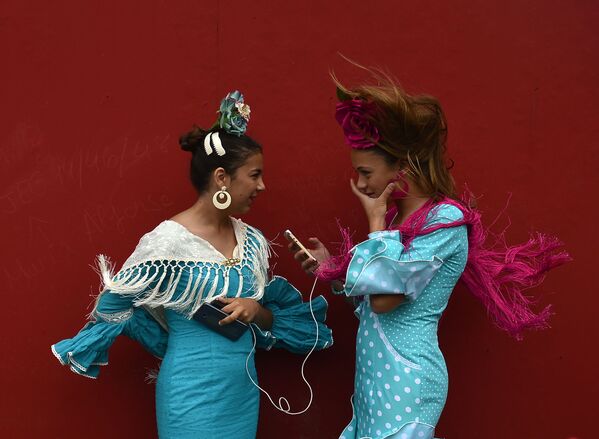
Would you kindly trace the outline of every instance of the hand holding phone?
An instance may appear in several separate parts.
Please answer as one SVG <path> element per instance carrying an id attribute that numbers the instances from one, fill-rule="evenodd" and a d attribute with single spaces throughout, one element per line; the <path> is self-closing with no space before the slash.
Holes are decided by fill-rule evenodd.
<path id="1" fill-rule="evenodd" d="M 308 258 L 317 261 L 316 259 L 310 252 L 293 234 L 289 229 L 288 229 L 284 231 L 284 235 L 287 240 L 293 244 L 298 248 L 298 251 L 301 250 L 305 253 Z"/>
<path id="2" fill-rule="evenodd" d="M 301 265 L 303 270 L 310 275 L 317 268 L 320 263 L 330 258 L 330 254 L 327 248 L 316 238 L 308 238 L 313 248 L 309 251 L 289 230 L 285 230 L 284 235 L 290 242 L 288 249 L 294 253 L 294 257 Z"/>

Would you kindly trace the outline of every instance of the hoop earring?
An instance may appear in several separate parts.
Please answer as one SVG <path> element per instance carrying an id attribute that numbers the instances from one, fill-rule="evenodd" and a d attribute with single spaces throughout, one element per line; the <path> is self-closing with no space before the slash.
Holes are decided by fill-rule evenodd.
<path id="1" fill-rule="evenodd" d="M 213 196 L 212 202 L 216 208 L 222 210 L 226 209 L 230 206 L 231 202 L 231 198 L 230 194 L 226 190 L 226 186 L 223 186 L 220 191 L 216 192 Z M 223 200 L 225 201 L 220 201 Z"/>

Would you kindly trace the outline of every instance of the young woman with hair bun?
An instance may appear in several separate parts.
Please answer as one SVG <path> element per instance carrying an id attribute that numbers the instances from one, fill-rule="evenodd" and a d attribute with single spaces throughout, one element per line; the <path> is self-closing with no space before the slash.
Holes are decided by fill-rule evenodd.
<path id="1" fill-rule="evenodd" d="M 519 339 L 526 329 L 546 328 L 550 313 L 548 307 L 536 313 L 532 308 L 532 300 L 523 294 L 524 290 L 539 284 L 548 270 L 569 260 L 558 240 L 537 234 L 524 244 L 500 248 L 488 248 L 484 244 L 487 233 L 481 224 L 480 215 L 467 198 L 458 196 L 446 156 L 447 121 L 438 100 L 430 96 L 408 94 L 387 75 L 372 71 L 378 83 L 347 88 L 334 78 L 339 99 L 336 109 L 336 119 L 343 131 L 358 181 L 350 181 L 351 189 L 363 206 L 370 231 L 368 239 L 354 246 L 345 229 L 341 255 L 333 257 L 317 238 L 311 238 L 313 259 L 290 245 L 305 270 L 314 271 L 320 279 L 331 281 L 335 292 L 353 298 L 360 323 L 357 331 L 354 393 L 352 398 L 353 416 L 339 439 L 431 439 L 445 403 L 448 389 L 447 369 L 437 341 L 437 325 L 456 283 L 460 278 L 473 294 L 481 300 L 497 325 Z"/>
<path id="2" fill-rule="evenodd" d="M 51 347 L 58 361 L 78 374 L 97 379 L 99 367 L 107 364 L 108 350 L 119 335 L 126 335 L 139 342 L 154 355 L 162 359 L 156 387 L 156 405 L 158 436 L 163 439 L 229 438 L 255 439 L 259 405 L 259 393 L 254 358 L 254 347 L 280 347 L 299 354 L 332 345 L 331 330 L 324 325 L 327 303 L 321 295 L 309 303 L 303 302 L 301 294 L 282 277 L 268 278 L 269 244 L 259 230 L 234 217 L 246 213 L 257 196 L 264 191 L 262 147 L 245 133 L 250 111 L 241 94 L 236 91 L 226 96 L 221 103 L 218 122 L 209 130 L 195 129 L 181 137 L 180 146 L 191 154 L 190 178 L 199 196 L 192 206 L 160 224 L 142 237 L 133 253 L 115 275 L 107 258 L 100 254 L 98 261 L 103 286 L 89 321 L 74 338 L 62 340 Z M 207 306 L 216 304 L 230 315 L 217 318 L 204 313 Z M 228 338 L 230 327 L 244 328 L 244 324 L 252 330 L 236 332 L 237 340 Z M 212 326 L 206 324 L 211 316 Z"/>

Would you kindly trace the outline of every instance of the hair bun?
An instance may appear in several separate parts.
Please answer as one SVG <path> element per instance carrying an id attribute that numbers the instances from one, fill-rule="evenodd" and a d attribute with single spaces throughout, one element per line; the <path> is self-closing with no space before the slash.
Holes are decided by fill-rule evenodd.
<path id="1" fill-rule="evenodd" d="M 179 144 L 182 150 L 194 153 L 203 143 L 204 138 L 208 132 L 194 125 L 191 131 L 182 135 L 179 139 Z"/>

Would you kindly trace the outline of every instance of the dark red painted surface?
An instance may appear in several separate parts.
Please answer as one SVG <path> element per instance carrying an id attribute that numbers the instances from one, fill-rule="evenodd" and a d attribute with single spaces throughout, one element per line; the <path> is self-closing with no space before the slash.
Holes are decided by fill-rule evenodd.
<path id="1" fill-rule="evenodd" d="M 50 344 L 75 333 L 82 326 L 99 279 L 88 266 L 101 251 L 122 264 L 142 234 L 195 201 L 186 175 L 189 157 L 177 147 L 177 137 L 194 123 L 211 125 L 220 97 L 236 87 L 244 92 L 253 112 L 249 132 L 264 144 L 267 190 L 244 220 L 261 228 L 270 239 L 289 227 L 301 238 L 315 235 L 328 242 L 337 240 L 335 217 L 364 235 L 366 223 L 349 189 L 350 162 L 333 117 L 335 98 L 328 72 L 332 67 L 346 83 L 364 78 L 335 55 L 338 51 L 363 63 L 388 67 L 410 91 L 436 94 L 444 104 L 450 127 L 449 154 L 455 161 L 454 176 L 478 194 L 488 222 L 501 210 L 511 192 L 509 240 L 523 240 L 532 229 L 562 237 L 576 261 L 551 273 L 541 290 L 541 304 L 554 303 L 553 328 L 516 343 L 493 327 L 476 301 L 460 287 L 455 292 L 440 327 L 440 340 L 450 372 L 450 394 L 436 435 L 452 439 L 588 439 L 597 436 L 594 420 L 599 392 L 597 381 L 596 270 L 597 179 L 599 6 L 588 1 L 418 2 L 393 1 L 295 2 L 37 1 L 5 0 L 0 6 L 0 149 L 0 216 L 3 227 L 1 278 L 2 296 L 0 437 L 7 438 L 155 438 L 153 387 L 144 383 L 145 370 L 156 365 L 155 360 L 127 338 L 117 341 L 98 382 L 79 377 L 60 367 L 49 351 Z M 316 391 L 313 408 L 305 416 L 291 417 L 276 412 L 263 399 L 259 438 L 335 438 L 350 417 L 355 320 L 343 302 L 330 298 L 329 322 L 335 332 L 335 347 L 310 359 L 307 374 Z M 286 395 L 295 409 L 304 405 L 308 395 L 298 376 L 301 358 L 278 352 L 258 356 L 260 382 L 276 396 Z M 311 284 L 282 248 L 275 269 L 307 292 Z M 236 413 L 222 413 L 223 422 Z"/>

